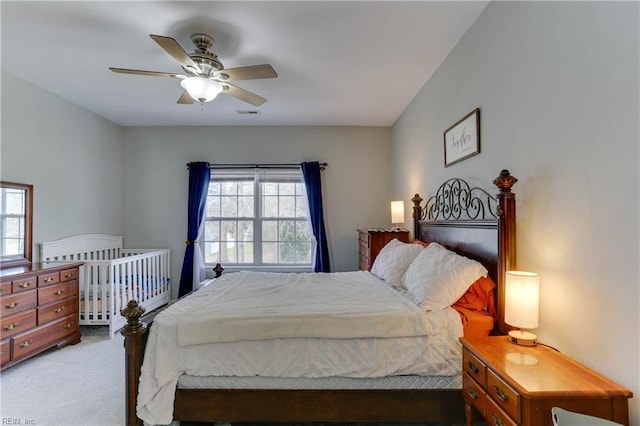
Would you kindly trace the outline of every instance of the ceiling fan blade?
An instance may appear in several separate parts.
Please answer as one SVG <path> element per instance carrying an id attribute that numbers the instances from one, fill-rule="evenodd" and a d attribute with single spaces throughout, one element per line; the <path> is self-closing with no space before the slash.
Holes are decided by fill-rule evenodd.
<path id="1" fill-rule="evenodd" d="M 265 98 L 235 86 L 228 83 L 222 83 L 224 89 L 222 93 L 235 97 L 243 101 L 255 106 L 260 106 L 268 100 Z"/>
<path id="2" fill-rule="evenodd" d="M 185 90 L 180 97 L 177 102 L 179 104 L 193 104 L 194 102 L 193 98 L 189 95 L 187 91 Z"/>
<path id="3" fill-rule="evenodd" d="M 149 76 L 165 77 L 178 78 L 184 78 L 184 76 L 173 73 L 160 72 L 152 71 L 140 70 L 130 69 L 118 68 L 110 67 L 109 69 L 114 72 L 117 73 L 129 74 Z"/>
<path id="4" fill-rule="evenodd" d="M 179 63 L 186 68 L 192 68 L 198 71 L 200 71 L 198 66 L 181 46 L 177 42 L 176 40 L 170 37 L 155 35 L 151 34 L 150 37 L 157 43 Z"/>
<path id="5" fill-rule="evenodd" d="M 275 78 L 279 76 L 270 64 L 265 64 L 259 65 L 242 67 L 221 70 L 219 74 L 229 76 L 225 80 L 233 81 L 240 80 Z"/>

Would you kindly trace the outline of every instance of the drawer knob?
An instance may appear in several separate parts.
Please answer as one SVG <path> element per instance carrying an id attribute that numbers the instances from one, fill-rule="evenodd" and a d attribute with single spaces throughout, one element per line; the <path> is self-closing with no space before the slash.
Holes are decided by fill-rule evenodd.
<path id="1" fill-rule="evenodd" d="M 18 306 L 19 302 L 11 302 L 13 303 L 5 304 L 5 308 L 9 309 L 13 309 Z"/>
<path id="2" fill-rule="evenodd" d="M 19 324 L 19 322 L 15 322 L 11 324 L 4 327 L 2 328 L 6 331 L 10 331 L 15 329 Z"/>
<path id="3" fill-rule="evenodd" d="M 21 288 L 29 288 L 31 286 L 31 282 L 23 282 L 25 283 L 20 283 L 18 286 Z"/>
<path id="4" fill-rule="evenodd" d="M 493 387 L 493 388 L 496 394 L 497 398 L 504 402 L 506 402 L 508 399 L 508 395 L 501 391 L 499 387 L 497 385 Z"/>
<path id="5" fill-rule="evenodd" d="M 19 344 L 21 345 L 18 345 L 22 348 L 25 348 L 29 346 L 33 343 L 32 339 L 30 339 L 26 341 Z"/>
<path id="6" fill-rule="evenodd" d="M 66 273 L 65 275 L 64 273 L 64 278 L 71 278 L 75 275 L 72 273 Z"/>
<path id="7" fill-rule="evenodd" d="M 498 416 L 494 413 L 492 416 L 492 419 L 495 426 L 504 426 L 504 425 L 501 419 L 497 417 Z"/>
<path id="8" fill-rule="evenodd" d="M 53 311 L 57 314 L 61 313 L 64 309 L 64 306 L 62 307 L 57 308 Z"/>
<path id="9" fill-rule="evenodd" d="M 470 397 L 474 400 L 478 398 L 478 394 L 477 393 L 474 389 L 469 386 L 467 388 L 467 392 Z"/>
<path id="10" fill-rule="evenodd" d="M 55 279 L 52 277 L 48 277 L 50 278 L 45 278 L 44 281 L 45 283 L 49 283 L 53 281 Z"/>
<path id="11" fill-rule="evenodd" d="M 471 361 L 468 361 L 468 367 L 472 372 L 477 374 L 479 372 L 479 368 Z"/>
<path id="12" fill-rule="evenodd" d="M 64 328 L 67 329 L 68 329 L 74 326 L 75 322 L 73 321 L 71 322 L 70 322 L 66 324 L 65 324 Z"/>
<path id="13" fill-rule="evenodd" d="M 56 291 L 55 290 L 54 295 L 58 296 L 63 294 L 64 293 L 64 289 L 60 289 Z"/>

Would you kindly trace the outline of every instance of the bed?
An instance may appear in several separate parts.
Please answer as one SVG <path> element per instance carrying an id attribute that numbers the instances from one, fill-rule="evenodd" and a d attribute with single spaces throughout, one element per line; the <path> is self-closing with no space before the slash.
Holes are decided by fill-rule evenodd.
<path id="1" fill-rule="evenodd" d="M 410 366 L 401 366 L 387 375 L 379 377 L 278 377 L 251 377 L 253 372 L 239 370 L 224 377 L 201 377 L 197 374 L 180 375 L 168 398 L 163 400 L 164 406 L 173 401 L 172 420 L 195 422 L 403 422 L 408 423 L 443 422 L 462 422 L 464 418 L 464 404 L 461 391 L 461 369 L 440 375 L 414 374 Z M 504 275 L 506 270 L 515 268 L 515 197 L 510 189 L 517 180 L 504 169 L 493 183 L 500 189 L 496 198 L 479 188 L 471 187 L 461 179 L 450 179 L 422 206 L 423 199 L 417 194 L 413 199 L 414 235 L 417 240 L 430 244 L 424 251 L 440 246 L 483 265 L 495 284 L 493 333 L 504 333 Z M 122 332 L 125 338 L 126 366 L 126 420 L 128 425 L 142 424 L 136 410 L 139 395 L 143 400 L 148 392 L 145 382 L 153 368 L 152 362 L 145 361 L 145 348 L 149 346 L 147 358 L 181 357 L 173 350 L 162 351 L 160 344 L 168 334 L 173 339 L 184 338 L 186 347 L 226 344 L 199 341 L 201 334 L 207 334 L 206 327 L 191 341 L 181 333 L 197 323 L 174 323 L 172 333 L 163 334 L 162 324 L 175 313 L 168 310 L 161 313 L 152 324 L 140 320 L 144 310 L 133 299 L 121 313 L 128 321 Z M 327 339 L 320 336 L 303 341 L 308 354 L 334 343 L 347 345 L 339 339 Z M 370 336 L 375 342 L 369 347 L 363 339 L 362 362 L 371 348 L 398 343 L 407 337 L 387 337 L 377 340 Z M 197 311 L 201 291 L 175 304 L 185 313 L 194 308 L 196 316 L 205 311 Z M 266 341 L 243 341 L 245 352 L 271 353 L 272 347 L 261 347 Z M 225 357 L 226 346 L 211 346 L 206 364 L 215 364 Z M 217 286 L 225 288 L 224 276 L 207 291 L 215 292 Z M 462 366 L 460 358 L 450 358 L 449 367 Z M 456 316 L 461 334 L 463 329 L 461 316 Z M 298 340 L 278 336 L 272 340 Z M 409 277 L 413 262 L 404 275 Z M 404 346 L 398 356 L 403 357 Z"/>
<path id="2" fill-rule="evenodd" d="M 119 313 L 129 300 L 134 299 L 149 312 L 169 303 L 171 291 L 170 280 L 170 249 L 123 249 L 123 237 L 97 234 L 87 234 L 74 236 L 40 244 L 42 261 L 80 261 L 84 263 L 80 270 L 79 284 L 80 290 L 80 325 L 108 325 L 111 339 L 117 331 L 127 322 Z"/>

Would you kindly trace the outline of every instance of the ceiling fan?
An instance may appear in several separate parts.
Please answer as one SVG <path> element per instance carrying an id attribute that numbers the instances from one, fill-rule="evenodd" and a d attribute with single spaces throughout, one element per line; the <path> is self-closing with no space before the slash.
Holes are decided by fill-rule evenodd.
<path id="1" fill-rule="evenodd" d="M 215 53 L 209 50 L 214 44 L 215 40 L 210 36 L 203 34 L 194 34 L 190 37 L 197 49 L 189 55 L 174 38 L 150 34 L 150 37 L 157 43 L 180 64 L 186 75 L 173 73 L 109 67 L 112 72 L 119 73 L 148 76 L 165 77 L 180 79 L 181 86 L 185 89 L 176 103 L 181 104 L 191 104 L 197 101 L 201 103 L 212 101 L 220 92 L 229 95 L 255 106 L 261 106 L 267 99 L 231 84 L 230 81 L 270 78 L 274 78 L 278 76 L 271 65 L 266 64 L 225 69 Z"/>

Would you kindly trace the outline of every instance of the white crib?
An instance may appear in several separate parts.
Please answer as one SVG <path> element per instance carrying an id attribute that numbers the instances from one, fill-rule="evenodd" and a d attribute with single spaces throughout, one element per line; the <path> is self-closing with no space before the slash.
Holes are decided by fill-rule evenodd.
<path id="1" fill-rule="evenodd" d="M 80 289 L 80 325 L 108 325 L 110 338 L 127 322 L 120 314 L 120 310 L 133 298 L 149 312 L 169 303 L 171 291 L 170 272 L 170 249 L 122 249 L 122 236 L 114 236 L 95 234 L 89 234 L 65 238 L 40 244 L 41 250 L 40 257 L 41 261 L 80 261 L 85 263 L 80 269 L 79 285 Z"/>

